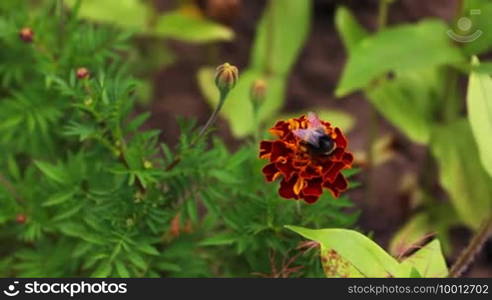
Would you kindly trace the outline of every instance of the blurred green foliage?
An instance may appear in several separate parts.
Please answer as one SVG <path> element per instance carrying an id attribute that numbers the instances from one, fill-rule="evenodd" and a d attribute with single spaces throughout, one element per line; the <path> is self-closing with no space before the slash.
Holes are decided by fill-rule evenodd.
<path id="1" fill-rule="evenodd" d="M 489 134 L 491 127 L 490 79 L 486 73 L 491 71 L 485 62 L 481 69 L 477 62 L 469 64 L 470 55 L 492 50 L 492 41 L 489 33 L 469 43 L 455 43 L 446 33 L 451 28 L 441 20 L 431 19 L 411 24 L 398 24 L 380 28 L 374 33 L 370 33 L 360 25 L 348 9 L 340 6 L 336 14 L 336 24 L 349 56 L 336 92 L 339 97 L 361 89 L 375 109 L 413 141 L 427 146 L 437 163 L 440 182 L 448 194 L 453 209 L 439 203 L 437 193 L 424 184 L 420 184 L 417 188 L 421 195 L 422 202 L 413 204 L 426 210 L 414 216 L 395 236 L 392 246 L 394 252 L 403 245 L 411 245 L 430 232 L 437 232 L 444 243 L 444 248 L 449 251 L 448 234 L 450 227 L 456 225 L 456 216 L 463 223 L 476 230 L 492 213 L 492 204 L 490 168 Z M 469 9 L 484 9 L 480 15 L 473 14 L 474 27 L 470 31 L 488 28 L 490 1 L 465 1 L 461 16 L 470 16 Z M 468 115 L 463 113 L 464 97 L 460 92 L 457 82 L 460 72 L 471 73 L 468 89 Z M 427 173 L 433 172 L 424 164 L 422 173 L 426 180 L 431 180 Z M 383 0 L 380 5 L 390 5 Z"/>
<path id="2" fill-rule="evenodd" d="M 143 129 L 150 113 L 137 113 L 135 103 L 141 95 L 138 91 L 141 81 L 130 76 L 132 72 L 139 74 L 140 61 L 127 29 L 106 25 L 96 25 L 78 17 L 76 7 L 72 10 L 59 5 L 60 1 L 45 1 L 34 10 L 28 1 L 7 0 L 0 3 L 0 106 L 0 171 L 0 275 L 26 277 L 71 277 L 82 276 L 105 277 L 240 277 L 264 275 L 272 276 L 311 277 L 323 276 L 316 249 L 305 253 L 297 249 L 302 239 L 282 228 L 286 224 L 317 227 L 352 227 L 359 216 L 348 197 L 336 199 L 326 193 L 316 205 L 309 206 L 279 198 L 277 184 L 266 184 L 261 171 L 264 163 L 258 159 L 258 144 L 249 141 L 231 152 L 220 139 L 207 134 L 207 138 L 192 142 L 198 134 L 195 122 L 178 118 L 181 131 L 179 142 L 175 145 L 159 143 L 160 130 Z M 296 256 L 294 265 L 305 267 L 299 272 L 278 274 L 284 261 Z M 19 39 L 19 31 L 28 25 L 34 33 L 32 43 Z M 79 72 L 83 66 L 88 72 Z M 170 167 L 178 159 L 179 163 Z"/>
<path id="3" fill-rule="evenodd" d="M 274 184 L 266 185 L 261 173 L 263 162 L 257 159 L 257 132 L 277 118 L 291 116 L 282 112 L 288 78 L 309 33 L 311 24 L 312 2 L 295 0 L 269 1 L 258 24 L 248 64 L 220 114 L 229 122 L 233 134 L 244 141 L 234 152 L 209 131 L 206 139 L 194 144 L 198 126 L 191 120 L 179 120 L 181 132 L 177 146 L 159 143 L 160 131 L 144 128 L 150 113 L 137 113 L 135 104 L 152 98 L 151 74 L 174 61 L 176 56 L 165 43 L 169 38 L 189 43 L 209 43 L 233 40 L 233 30 L 207 19 L 194 3 L 186 2 L 170 12 L 158 12 L 147 0 L 103 0 L 27 1 L 3 0 L 0 6 L 0 150 L 6 155 L 0 156 L 0 276 L 188 277 L 233 276 L 317 276 L 384 276 L 415 277 L 446 276 L 447 270 L 440 250 L 450 251 L 448 230 L 459 223 L 476 230 L 492 211 L 492 163 L 490 135 L 492 128 L 491 78 L 492 63 L 475 57 L 492 49 L 492 35 L 484 30 L 481 37 L 468 43 L 454 43 L 445 32 L 458 29 L 438 19 L 379 27 L 374 33 L 362 27 L 348 8 L 338 7 L 334 21 L 349 56 L 335 93 L 339 98 L 360 90 L 378 112 L 415 143 L 425 146 L 430 163 L 423 166 L 422 177 L 415 188 L 420 210 L 395 235 L 389 250 L 397 256 L 435 231 L 440 237 L 400 263 L 359 232 L 337 229 L 311 230 L 299 227 L 289 227 L 307 238 L 321 243 L 321 250 L 300 251 L 301 237 L 284 230 L 285 223 L 314 228 L 352 227 L 359 216 L 346 196 L 335 199 L 326 193 L 316 205 L 306 206 L 279 198 Z M 466 34 L 489 27 L 492 7 L 488 0 L 467 0 L 457 17 L 468 16 L 474 25 Z M 216 106 L 219 98 L 214 83 L 214 68 L 204 66 L 197 74 L 198 84 L 209 105 Z M 319 116 L 348 131 L 356 122 L 349 113 L 316 107 Z M 259 78 L 267 82 L 267 94 L 255 122 L 250 96 L 251 83 Z M 329 265 L 323 259 L 332 249 L 351 265 L 347 270 L 328 274 Z M 432 181 L 434 164 L 448 203 L 425 180 Z M 18 33 L 24 26 L 34 29 L 33 43 L 22 41 Z M 461 75 L 469 76 L 466 106 L 458 83 Z M 281 264 L 293 256 L 301 272 L 275 273 L 291 267 Z M 388 139 L 381 137 L 368 148 L 383 148 Z M 76 76 L 80 67 L 90 70 L 87 78 Z M 470 9 L 481 9 L 481 14 L 473 14 Z"/>
<path id="4" fill-rule="evenodd" d="M 170 12 L 159 13 L 152 5 L 152 1 L 132 0 L 65 0 L 64 2 L 71 7 L 77 9 L 80 17 L 102 23 L 111 24 L 115 25 L 124 29 L 130 30 L 142 35 L 154 36 L 162 38 L 170 38 L 190 42 L 200 43 L 225 40 L 230 40 L 235 36 L 231 29 L 207 19 L 201 13 L 198 8 L 191 4 L 189 4 Z"/>

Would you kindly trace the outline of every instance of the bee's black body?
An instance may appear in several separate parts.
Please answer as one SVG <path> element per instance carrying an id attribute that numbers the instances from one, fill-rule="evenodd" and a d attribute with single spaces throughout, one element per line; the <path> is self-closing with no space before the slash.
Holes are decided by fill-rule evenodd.
<path id="1" fill-rule="evenodd" d="M 334 140 L 329 136 L 325 134 L 318 136 L 317 139 L 317 143 L 313 143 L 307 142 L 308 149 L 311 154 L 316 155 L 326 156 L 331 154 L 335 149 L 336 148 L 336 144 Z"/>

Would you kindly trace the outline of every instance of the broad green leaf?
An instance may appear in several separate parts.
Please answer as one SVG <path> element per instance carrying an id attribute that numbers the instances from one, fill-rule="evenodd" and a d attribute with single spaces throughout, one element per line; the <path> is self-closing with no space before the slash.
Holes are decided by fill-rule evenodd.
<path id="1" fill-rule="evenodd" d="M 336 251 L 330 248 L 322 248 L 320 251 L 320 257 L 322 264 L 323 270 L 326 277 L 331 278 L 356 278 L 365 277 L 351 262 L 346 259 Z"/>
<path id="2" fill-rule="evenodd" d="M 427 205 L 425 211 L 420 212 L 410 218 L 393 236 L 390 242 L 389 249 L 390 254 L 396 257 L 401 257 L 407 253 L 412 252 L 428 239 L 434 236 L 439 239 L 443 252 L 447 255 L 451 255 L 452 245 L 450 238 L 450 229 L 463 224 L 450 202 Z M 430 198 L 431 196 L 426 194 L 422 191 L 416 191 L 424 197 L 426 202 L 434 202 L 438 200 Z"/>
<path id="3" fill-rule="evenodd" d="M 360 25 L 353 14 L 352 14 L 348 8 L 341 6 L 337 8 L 335 19 L 335 23 L 337 30 L 340 35 L 344 45 L 349 53 L 351 53 L 357 44 L 364 38 L 368 36 L 367 30 Z"/>
<path id="4" fill-rule="evenodd" d="M 207 42 L 219 40 L 233 40 L 234 34 L 232 30 L 226 27 L 201 17 L 187 15 L 178 10 L 173 12 L 167 13 L 159 16 L 155 29 L 153 29 L 153 34 L 163 37 L 170 38 L 192 42 Z"/>
<path id="5" fill-rule="evenodd" d="M 488 29 L 492 27 L 492 20 L 490 17 L 492 14 L 492 3 L 488 0 L 465 0 L 464 15 L 462 17 L 467 19 L 471 22 L 469 28 L 461 26 L 464 30 L 460 30 L 459 19 L 456 25 L 448 33 L 451 39 L 457 35 L 457 41 L 462 40 L 464 50 L 469 55 L 480 54 L 489 51 L 492 47 L 492 32 Z"/>
<path id="6" fill-rule="evenodd" d="M 340 273 L 336 270 L 333 274 L 328 272 L 326 276 L 367 277 L 397 277 L 400 275 L 399 270 L 399 263 L 379 246 L 368 238 L 360 233 L 352 230 L 342 229 L 323 229 L 315 230 L 294 226 L 285 226 L 289 229 L 303 236 L 308 239 L 318 242 L 321 246 L 321 251 L 322 255 L 333 255 L 333 262 L 330 261 L 330 256 L 326 257 L 328 264 L 350 264 L 341 270 L 348 273 Z"/>
<path id="7" fill-rule="evenodd" d="M 457 213 L 464 223 L 474 228 L 478 228 L 483 220 L 488 217 L 492 208 L 492 180 L 483 168 L 479 156 L 476 144 L 473 138 L 469 124 L 465 118 L 445 126 L 436 127 L 431 140 L 431 146 L 432 152 L 438 163 L 441 184 L 449 194 L 452 203 Z"/>
<path id="8" fill-rule="evenodd" d="M 453 46 L 450 39 L 445 33 L 447 27 L 444 22 L 436 20 L 426 20 L 416 24 L 395 26 L 381 31 L 360 41 L 351 52 L 336 91 L 338 97 L 344 96 L 356 90 L 368 87 L 371 82 L 391 71 L 409 71 L 462 62 L 464 58 L 458 48 Z"/>
<path id="9" fill-rule="evenodd" d="M 474 73 L 483 74 L 481 73 L 488 74 L 492 74 L 492 62 L 488 61 L 483 61 L 478 64 L 473 65 L 470 67 L 466 69 L 466 71 L 470 71 Z"/>
<path id="10" fill-rule="evenodd" d="M 416 269 L 421 277 L 427 278 L 436 277 L 446 277 L 448 274 L 448 270 L 444 256 L 443 256 L 439 240 L 435 239 L 429 243 L 401 262 L 400 268 L 403 270 L 400 272 L 408 272 L 410 278 L 413 269 Z"/>
<path id="11" fill-rule="evenodd" d="M 265 10 L 258 26 L 252 51 L 251 62 L 250 68 L 259 71 L 266 71 L 271 74 L 286 76 L 294 63 L 304 43 L 309 31 L 310 27 L 311 1 L 284 0 L 282 1 L 269 1 L 269 4 Z"/>
<path id="12" fill-rule="evenodd" d="M 491 136 L 492 130 L 492 78 L 487 74 L 483 74 L 472 72 L 469 79 L 467 97 L 467 106 L 471 128 L 478 146 L 481 162 L 490 176 L 492 176 L 492 140 Z M 479 65 L 478 58 L 474 57 L 472 64 L 475 65 Z"/>
<path id="13" fill-rule="evenodd" d="M 234 36 L 233 31 L 227 27 L 213 22 L 207 19 L 199 13 L 199 9 L 193 5 L 186 6 L 186 9 L 179 9 L 159 15 L 152 16 L 155 11 L 151 4 L 142 0 L 83 0 L 78 14 L 82 17 L 96 22 L 113 24 L 123 28 L 133 30 L 140 34 L 153 35 L 166 38 L 170 38 L 192 42 L 207 42 L 219 40 L 231 40 Z M 77 0 L 66 0 L 67 5 L 73 8 Z"/>
<path id="14" fill-rule="evenodd" d="M 397 257 L 409 251 L 413 250 L 413 246 L 418 246 L 419 242 L 423 242 L 422 238 L 424 238 L 431 232 L 429 224 L 428 215 L 425 213 L 420 213 L 411 218 L 397 233 L 393 238 L 390 243 L 389 250 L 391 254 Z"/>
<path id="15" fill-rule="evenodd" d="M 90 19 L 99 22 L 115 24 L 115 25 L 140 31 L 145 31 L 147 19 L 149 15 L 149 7 L 145 5 L 143 1 L 139 0 L 83 0 L 78 12 L 80 17 Z M 74 7 L 77 1 L 78 0 L 65 0 L 64 2 L 70 7 Z"/>
<path id="16" fill-rule="evenodd" d="M 448 273 L 446 264 L 441 249 L 438 239 L 433 241 L 410 256 L 400 263 L 375 243 L 365 236 L 353 230 L 341 229 L 323 229 L 315 230 L 294 226 L 285 226 L 289 229 L 303 236 L 308 239 L 318 242 L 321 248 L 321 258 L 324 270 L 327 277 L 445 277 Z"/>
<path id="17" fill-rule="evenodd" d="M 412 71 L 400 72 L 395 73 L 395 78 L 382 81 L 377 86 L 366 90 L 366 95 L 371 102 L 381 114 L 410 138 L 417 143 L 428 144 L 436 108 L 439 103 L 438 101 L 444 93 L 442 87 L 444 86 L 442 72 L 439 68 L 425 68 Z"/>
<path id="18" fill-rule="evenodd" d="M 412 267 L 411 269 L 410 276 L 408 277 L 413 278 L 423 278 L 423 277 L 418 271 L 415 267 Z"/>

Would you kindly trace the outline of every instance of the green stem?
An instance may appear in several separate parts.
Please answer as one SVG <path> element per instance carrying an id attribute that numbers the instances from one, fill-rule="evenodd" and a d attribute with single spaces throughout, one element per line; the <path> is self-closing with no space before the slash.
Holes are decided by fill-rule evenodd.
<path id="1" fill-rule="evenodd" d="M 390 0 L 380 0 L 379 2 L 378 21 L 378 30 L 384 29 L 386 26 L 388 21 L 389 11 L 389 7 L 392 1 Z"/>
<path id="2" fill-rule="evenodd" d="M 302 219 L 301 202 L 303 200 L 297 200 L 296 203 L 296 210 L 297 216 L 300 218 L 298 219 Z"/>
<path id="3" fill-rule="evenodd" d="M 270 77 L 273 73 L 273 69 L 272 64 L 273 66 L 274 52 L 274 34 L 275 26 L 274 27 L 275 19 L 275 5 L 273 0 L 270 0 L 268 4 L 268 16 L 267 23 L 268 21 L 267 32 L 266 55 L 267 58 L 264 72 L 266 77 Z"/>
<path id="4" fill-rule="evenodd" d="M 369 171 L 367 172 L 368 188 L 366 192 L 366 198 L 368 202 L 372 202 L 374 191 L 374 187 L 371 181 L 373 177 L 374 153 L 374 144 L 379 134 L 380 128 L 380 123 L 377 111 L 373 105 L 370 110 L 369 132 L 368 136 L 368 140 L 366 146 L 367 160 L 367 164 Z M 378 23 L 378 29 L 379 31 L 385 28 L 387 24 L 388 20 L 389 12 L 389 8 L 392 0 L 379 0 Z M 377 85 L 384 84 L 385 79 L 381 78 Z"/>
<path id="5" fill-rule="evenodd" d="M 65 20 L 64 1 L 62 0 L 58 0 L 57 5 L 57 13 L 59 16 L 59 24 L 58 31 L 59 29 L 58 35 L 59 33 L 58 40 L 58 47 L 60 50 L 63 49 L 64 42 L 65 40 Z"/>
<path id="6" fill-rule="evenodd" d="M 227 96 L 228 92 L 225 92 L 221 91 L 220 94 L 220 98 L 219 103 L 216 108 L 211 115 L 194 140 L 192 141 L 191 146 L 194 146 L 199 139 L 204 135 L 206 131 L 215 121 L 224 103 Z"/>
<path id="7" fill-rule="evenodd" d="M 190 145 L 190 147 L 192 147 L 203 137 L 207 130 L 215 121 L 223 105 L 224 104 L 228 94 L 228 91 L 220 91 L 220 96 L 219 103 L 216 108 L 200 131 L 198 135 L 193 139 Z M 181 156 L 177 155 L 175 159 L 167 166 L 165 170 L 168 171 L 172 170 L 173 168 L 181 162 Z"/>
<path id="8" fill-rule="evenodd" d="M 455 19 L 455 24 L 459 18 L 465 14 L 466 5 L 465 4 L 465 0 L 460 0 L 458 3 Z"/>
<path id="9" fill-rule="evenodd" d="M 443 118 L 444 122 L 449 123 L 455 120 L 459 117 L 460 109 L 460 99 L 457 95 L 458 92 L 457 88 L 458 76 L 459 75 L 457 71 L 449 67 L 447 81 L 448 85 L 443 96 L 443 108 L 444 106 Z"/>
<path id="10" fill-rule="evenodd" d="M 260 134 L 261 128 L 259 118 L 259 107 L 258 103 L 254 102 L 253 103 L 253 123 L 255 127 L 254 128 L 254 140 L 255 144 L 259 143 L 260 138 Z"/>

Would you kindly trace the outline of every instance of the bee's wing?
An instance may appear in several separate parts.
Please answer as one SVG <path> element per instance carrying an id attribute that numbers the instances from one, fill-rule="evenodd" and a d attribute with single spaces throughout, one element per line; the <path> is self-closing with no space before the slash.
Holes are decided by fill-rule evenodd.
<path id="1" fill-rule="evenodd" d="M 298 130 L 293 130 L 294 135 L 302 140 L 307 141 L 310 135 L 310 130 L 308 129 L 296 129 Z"/>
<path id="2" fill-rule="evenodd" d="M 294 135 L 301 139 L 302 140 L 314 146 L 318 147 L 319 145 L 318 139 L 313 129 L 298 129 L 293 131 Z"/>
<path id="3" fill-rule="evenodd" d="M 317 128 L 322 127 L 322 125 L 317 115 L 313 112 L 309 112 L 307 118 L 311 127 Z"/>

